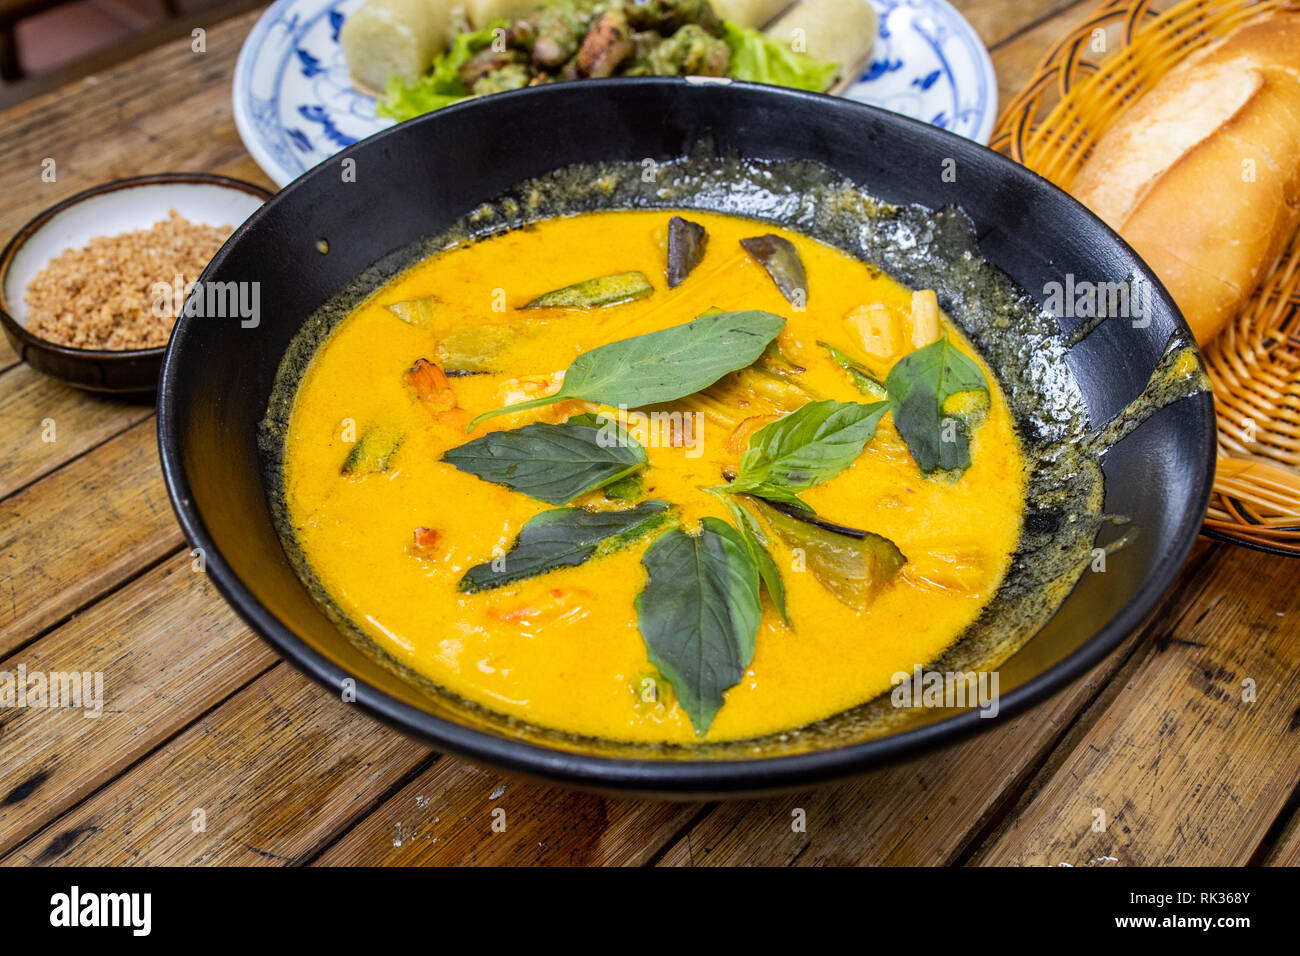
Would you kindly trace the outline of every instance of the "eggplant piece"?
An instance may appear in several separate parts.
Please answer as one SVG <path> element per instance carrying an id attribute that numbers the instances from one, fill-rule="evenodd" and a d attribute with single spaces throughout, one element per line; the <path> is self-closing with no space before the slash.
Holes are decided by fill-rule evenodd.
<path id="1" fill-rule="evenodd" d="M 797 308 L 806 307 L 808 299 L 806 275 L 802 261 L 795 247 L 790 241 L 772 233 L 756 237 L 741 239 L 740 243 L 747 253 L 764 267 L 785 298 Z"/>
<path id="2" fill-rule="evenodd" d="M 387 309 L 403 321 L 418 327 L 422 327 L 428 324 L 436 315 L 436 305 L 438 301 L 436 297 L 430 296 L 422 298 L 398 302 L 387 305 Z"/>
<path id="3" fill-rule="evenodd" d="M 598 308 L 611 306 L 643 298 L 652 294 L 654 290 L 648 279 L 639 270 L 600 277 L 598 277 L 548 292 L 531 300 L 522 308 Z"/>
<path id="4" fill-rule="evenodd" d="M 341 467 L 341 473 L 345 475 L 361 475 L 387 472 L 392 463 L 393 457 L 402 444 L 404 433 L 394 426 L 374 426 L 367 428 L 350 450 Z"/>
<path id="5" fill-rule="evenodd" d="M 789 545 L 804 552 L 807 567 L 819 583 L 845 604 L 859 610 L 866 609 L 907 563 L 907 558 L 891 540 L 875 533 L 834 524 L 793 506 L 749 496 L 755 502 L 774 533 Z"/>
<path id="6" fill-rule="evenodd" d="M 667 240 L 667 281 L 669 288 L 674 288 L 687 278 L 689 274 L 702 260 L 707 242 L 707 232 L 703 226 L 678 216 L 673 216 L 669 222 Z"/>
<path id="7" fill-rule="evenodd" d="M 885 385 L 865 366 L 834 346 L 822 341 L 817 341 L 818 345 L 827 350 L 830 355 L 848 374 L 855 387 L 863 394 L 877 400 L 884 400 L 887 396 Z"/>

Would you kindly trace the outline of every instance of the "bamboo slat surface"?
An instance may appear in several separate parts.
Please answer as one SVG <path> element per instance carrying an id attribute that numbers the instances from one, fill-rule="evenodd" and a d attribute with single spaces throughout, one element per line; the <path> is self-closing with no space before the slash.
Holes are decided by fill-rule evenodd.
<path id="1" fill-rule="evenodd" d="M 71 710 L 0 710 L 0 863 L 501 864 L 616 864 L 620 865 L 1034 863 L 1297 864 L 1300 860 L 1296 792 L 1300 777 L 1300 604 L 1294 563 L 1221 545 L 1201 545 L 1159 608 L 1115 653 L 1057 697 L 975 739 L 850 783 L 780 798 L 730 803 L 673 804 L 608 798 L 503 776 L 417 745 L 358 714 L 284 664 L 243 626 L 193 564 L 163 492 L 150 407 L 87 396 L 32 373 L 0 342 L 0 669 L 104 671 L 106 712 L 95 720 Z M 0 237 L 63 196 L 114 177 L 168 170 L 205 170 L 271 185 L 242 147 L 231 116 L 230 81 L 237 52 L 257 13 L 206 24 L 208 52 L 196 55 L 182 38 L 0 112 Z M 1004 101 L 1029 75 L 1051 40 L 1087 14 L 1088 0 L 966 0 L 958 3 L 991 48 Z M 41 160 L 57 160 L 57 182 L 41 181 Z M 1254 700 L 1242 700 L 1243 681 L 1253 681 Z M 1108 825 L 1092 829 L 1099 807 Z"/>

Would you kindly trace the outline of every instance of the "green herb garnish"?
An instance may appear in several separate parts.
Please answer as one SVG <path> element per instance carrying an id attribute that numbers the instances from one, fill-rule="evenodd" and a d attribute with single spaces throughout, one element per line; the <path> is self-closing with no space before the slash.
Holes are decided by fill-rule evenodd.
<path id="1" fill-rule="evenodd" d="M 929 474 L 937 469 L 960 471 L 970 466 L 968 425 L 961 415 L 946 410 L 949 401 L 962 393 L 977 392 L 988 393 L 988 385 L 978 365 L 960 351 L 946 337 L 908 354 L 898 361 L 889 372 L 886 383 L 895 426 L 907 445 L 912 456 L 922 471 Z"/>
<path id="2" fill-rule="evenodd" d="M 623 432 L 604 429 L 593 417 L 559 424 L 536 423 L 507 431 L 495 432 L 448 450 L 441 459 L 461 470 L 551 504 L 567 504 L 582 494 L 617 482 L 645 466 L 648 459 L 642 446 Z"/>
<path id="3" fill-rule="evenodd" d="M 735 524 L 749 548 L 766 591 L 787 626 L 791 626 L 786 600 L 784 584 L 779 569 L 767 548 L 767 540 L 756 520 L 745 508 L 732 498 L 720 495 L 731 514 Z"/>
<path id="4" fill-rule="evenodd" d="M 807 404 L 754 432 L 741 458 L 736 479 L 724 489 L 730 492 L 751 494 L 808 509 L 797 496 L 797 492 L 829 480 L 850 466 L 861 454 L 866 443 L 874 436 L 877 424 L 890 407 L 888 402 L 864 404 L 824 400 Z"/>
<path id="5" fill-rule="evenodd" d="M 618 407 L 635 407 L 676 400 L 710 386 L 724 375 L 753 363 L 782 329 L 786 320 L 767 312 L 754 310 L 703 315 L 685 324 L 604 345 L 580 355 L 567 369 L 561 388 L 553 394 L 488 411 L 474 418 L 467 430 L 489 418 L 570 399 L 578 399 Z"/>
<path id="6" fill-rule="evenodd" d="M 539 513 L 524 525 L 510 551 L 496 560 L 471 567 L 461 579 L 458 586 L 461 592 L 475 592 L 495 588 L 561 568 L 579 565 L 591 559 L 618 551 L 667 522 L 670 517 L 670 503 L 653 499 L 630 509 L 615 511 L 593 511 L 580 508 L 560 508 Z"/>
<path id="7" fill-rule="evenodd" d="M 635 601 L 639 627 L 651 661 L 671 684 L 698 736 L 706 733 L 724 701 L 724 691 L 740 682 L 753 657 L 761 613 L 758 567 L 742 535 L 719 518 L 706 517 L 698 534 L 692 535 L 679 528 L 666 531 L 652 543 L 641 560 L 648 574 L 648 582 Z"/>

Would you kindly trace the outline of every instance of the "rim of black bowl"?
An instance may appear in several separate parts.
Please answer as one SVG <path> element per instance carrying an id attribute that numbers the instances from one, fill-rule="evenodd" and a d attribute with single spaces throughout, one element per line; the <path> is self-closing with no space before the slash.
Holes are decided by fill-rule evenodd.
<path id="1" fill-rule="evenodd" d="M 158 431 L 162 468 L 169 497 L 187 539 L 205 552 L 207 572 L 218 590 L 250 627 L 304 673 L 337 694 L 348 679 L 355 684 L 355 705 L 374 718 L 445 751 L 520 774 L 596 790 L 692 799 L 779 791 L 846 778 L 956 742 L 998 724 L 1055 693 L 1100 661 L 1136 627 L 1169 587 L 1194 545 L 1211 492 L 1215 461 L 1214 399 L 1207 393 L 1189 396 L 1210 420 L 1198 450 L 1204 465 L 1196 477 L 1188 508 L 1140 590 L 1083 646 L 999 698 L 999 720 L 984 719 L 976 708 L 907 731 L 846 746 L 773 757 L 730 759 L 635 759 L 596 755 L 549 747 L 452 722 L 397 699 L 347 672 L 299 637 L 265 607 L 226 562 L 193 505 L 189 483 L 182 464 L 171 393 L 175 374 L 172 347 L 184 333 L 183 319 L 174 327 L 160 377 Z M 911 118 L 840 97 L 730 80 L 727 84 L 798 102 L 828 100 L 881 121 L 910 127 L 917 135 L 991 152 L 1021 180 L 1040 183 L 1068 198 L 1109 237 L 1141 262 L 1125 241 L 1092 212 L 1038 174 L 976 142 Z M 692 83 L 686 78 L 639 77 L 580 81 L 584 87 Z M 1165 295 L 1182 332 L 1194 343 L 1191 331 L 1159 279 L 1143 264 L 1147 279 Z M 400 123 L 338 152 L 328 163 L 395 133 Z M 470 100 L 407 122 L 434 122 L 448 111 L 474 109 L 481 100 Z M 545 95 L 545 86 L 495 94 L 489 98 Z M 310 171 L 278 192 L 271 202 L 291 196 Z M 265 206 L 243 223 L 227 243 L 232 242 L 265 210 Z"/>
<path id="2" fill-rule="evenodd" d="M 0 252 L 0 323 L 26 345 L 71 358 L 119 359 L 130 360 L 164 355 L 167 345 L 127 350 L 101 349 L 86 349 L 63 345 L 35 335 L 9 313 L 3 285 L 17 253 L 36 232 L 61 212 L 95 196 L 142 186 L 176 183 L 208 184 L 231 188 L 258 197 L 265 203 L 274 193 L 258 185 L 241 180 L 214 174 L 198 172 L 162 172 L 124 178 L 93 186 L 69 196 L 40 212 L 17 231 Z"/>

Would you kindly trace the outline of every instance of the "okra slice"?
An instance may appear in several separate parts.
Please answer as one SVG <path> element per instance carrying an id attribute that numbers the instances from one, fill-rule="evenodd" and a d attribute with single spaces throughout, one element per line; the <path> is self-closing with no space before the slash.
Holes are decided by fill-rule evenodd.
<path id="1" fill-rule="evenodd" d="M 341 472 L 346 475 L 360 475 L 386 472 L 391 465 L 392 461 L 404 438 L 404 433 L 395 426 L 381 425 L 367 428 L 350 450 L 342 465 Z"/>
<path id="2" fill-rule="evenodd" d="M 654 290 L 648 279 L 640 271 L 631 271 L 591 279 L 545 293 L 527 303 L 523 308 L 601 308 L 629 302 L 649 296 Z"/>

